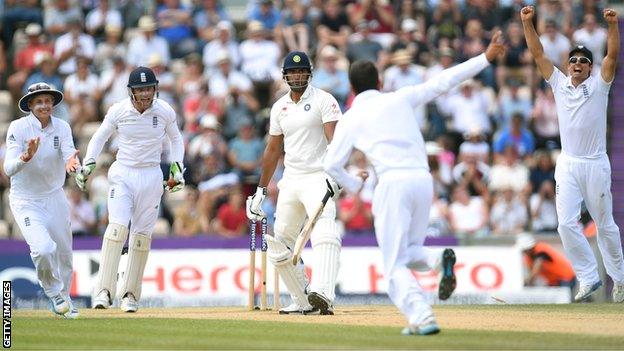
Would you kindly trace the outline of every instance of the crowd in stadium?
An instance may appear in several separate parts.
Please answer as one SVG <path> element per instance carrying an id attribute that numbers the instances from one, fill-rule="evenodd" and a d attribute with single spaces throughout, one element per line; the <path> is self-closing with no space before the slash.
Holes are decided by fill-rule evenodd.
<path id="1" fill-rule="evenodd" d="M 494 31 L 501 29 L 508 47 L 506 56 L 471 80 L 417 112 L 435 181 L 435 191 L 429 229 L 429 236 L 456 236 L 461 239 L 516 235 L 522 232 L 555 233 L 557 226 L 554 198 L 554 165 L 560 148 L 555 104 L 552 92 L 536 72 L 523 35 L 518 11 L 525 5 L 536 5 L 538 33 L 548 59 L 562 68 L 573 45 L 583 44 L 594 53 L 594 73 L 599 72 L 607 37 L 601 13 L 605 1 L 585 0 L 249 0 L 245 21 L 233 21 L 227 1 L 209 0 L 126 1 L 122 0 L 5 0 L 0 8 L 2 36 L 0 43 L 0 128 L 3 142 L 9 122 L 21 115 L 15 104 L 31 83 L 43 81 L 64 92 L 66 100 L 55 109 L 54 115 L 71 123 L 77 148 L 83 151 L 111 104 L 128 97 L 128 73 L 137 66 L 148 66 L 157 73 L 159 96 L 176 108 L 186 147 L 186 190 L 165 196 L 155 235 L 193 236 L 198 235 L 244 236 L 248 229 L 244 200 L 258 184 L 270 106 L 288 90 L 280 70 L 284 55 L 293 49 L 307 52 L 314 60 L 312 85 L 330 92 L 346 112 L 352 99 L 347 73 L 350 62 L 361 59 L 373 60 L 383 74 L 383 92 L 426 81 L 446 68 L 482 53 Z M 97 162 L 97 175 L 91 178 L 88 193 L 82 193 L 69 179 L 67 188 L 72 210 L 72 228 L 75 236 L 101 235 L 106 227 L 107 171 L 116 149 L 114 139 Z M 359 194 L 344 193 L 338 205 L 338 218 L 346 232 L 356 235 L 372 235 L 371 199 L 376 177 L 371 176 Z M 269 219 L 273 217 L 280 171 L 270 185 L 265 210 Z M 12 237 L 11 216 L 6 201 L 2 201 L 0 232 Z M 354 153 L 349 165 L 354 170 L 370 168 L 362 154 Z M 0 183 L 3 199 L 7 198 L 8 178 L 2 173 Z"/>

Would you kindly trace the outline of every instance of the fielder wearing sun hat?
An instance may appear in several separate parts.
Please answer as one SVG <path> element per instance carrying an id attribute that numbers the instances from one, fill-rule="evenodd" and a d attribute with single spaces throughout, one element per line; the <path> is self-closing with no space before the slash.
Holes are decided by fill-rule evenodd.
<path id="1" fill-rule="evenodd" d="M 33 84 L 28 87 L 27 94 L 22 97 L 19 101 L 19 106 L 20 110 L 26 113 L 30 112 L 30 108 L 28 107 L 28 103 L 31 99 L 37 95 L 44 94 L 48 94 L 53 96 L 54 101 L 53 106 L 57 106 L 63 99 L 64 97 L 63 93 L 55 89 L 51 88 L 48 84 L 43 82 Z"/>

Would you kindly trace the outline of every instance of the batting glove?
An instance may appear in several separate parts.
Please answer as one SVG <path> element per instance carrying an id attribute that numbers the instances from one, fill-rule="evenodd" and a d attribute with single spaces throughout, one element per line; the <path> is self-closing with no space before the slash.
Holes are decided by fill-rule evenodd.
<path id="1" fill-rule="evenodd" d="M 260 221 L 265 218 L 265 214 L 262 209 L 262 203 L 266 196 L 267 192 L 266 187 L 257 187 L 257 192 L 253 195 L 248 197 L 246 203 L 246 213 L 249 220 L 256 221 Z"/>
<path id="2" fill-rule="evenodd" d="M 175 192 L 180 190 L 184 187 L 185 183 L 184 176 L 184 172 L 185 170 L 181 162 L 172 162 L 170 166 L 169 180 L 165 182 L 164 181 L 165 189 L 170 192 Z"/>
<path id="3" fill-rule="evenodd" d="M 76 172 L 75 181 L 77 185 L 81 191 L 86 192 L 86 184 L 89 176 L 94 170 L 96 166 L 95 160 L 92 159 L 84 161 L 84 165 L 80 169 L 80 170 Z"/>
<path id="4" fill-rule="evenodd" d="M 330 178 L 326 178 L 327 190 L 328 191 L 330 192 L 331 196 L 334 201 L 337 201 L 340 195 L 340 190 L 341 192 L 342 187 L 332 179 Z"/>

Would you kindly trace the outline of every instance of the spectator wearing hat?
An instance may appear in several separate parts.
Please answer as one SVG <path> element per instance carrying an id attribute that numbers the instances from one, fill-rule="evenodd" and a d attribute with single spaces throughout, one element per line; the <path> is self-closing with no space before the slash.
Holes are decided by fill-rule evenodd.
<path id="1" fill-rule="evenodd" d="M 106 27 L 111 26 L 119 28 L 123 28 L 123 21 L 120 13 L 117 9 L 109 7 L 109 0 L 99 0 L 97 7 L 93 9 L 87 14 L 85 22 L 86 31 L 96 39 L 100 39 L 104 36 Z"/>
<path id="2" fill-rule="evenodd" d="M 438 108 L 439 105 L 445 101 L 446 97 L 442 96 L 435 99 L 433 103 L 429 103 L 427 107 L 429 118 L 429 122 L 428 139 L 436 140 L 441 135 L 446 132 L 446 122 L 442 113 Z M 444 70 L 453 66 L 455 61 L 455 52 L 450 47 L 444 46 L 437 51 L 435 62 L 428 67 L 425 76 L 425 80 L 429 80 L 436 76 Z M 457 94 L 459 87 L 453 87 L 446 95 L 448 96 Z"/>
<path id="3" fill-rule="evenodd" d="M 405 18 L 401 23 L 399 34 L 396 41 L 391 45 L 390 49 L 391 53 L 401 49 L 407 49 L 412 56 L 414 62 L 420 65 L 427 66 L 429 65 L 432 59 L 429 50 L 428 44 L 421 24 L 413 18 Z"/>
<path id="4" fill-rule="evenodd" d="M 209 42 L 219 37 L 219 32 L 224 29 L 218 27 L 221 22 L 230 23 L 230 18 L 223 5 L 217 0 L 203 0 L 193 9 L 193 25 L 201 42 L 201 45 Z"/>
<path id="5" fill-rule="evenodd" d="M 76 318 L 79 312 L 73 306 L 69 296 L 72 279 L 72 238 L 70 228 L 70 218 L 68 202 L 62 188 L 66 178 L 66 172 L 75 172 L 79 166 L 77 156 L 78 152 L 74 147 L 71 129 L 67 123 L 53 116 L 53 108 L 63 100 L 63 94 L 44 83 L 40 82 L 28 87 L 28 93 L 19 100 L 18 107 L 28 116 L 12 121 L 8 128 L 6 143 L 6 155 L 4 161 L 4 172 L 11 178 L 9 202 L 15 221 L 29 246 L 31 257 L 35 267 L 37 279 L 45 294 L 51 301 L 51 309 L 53 313 L 70 318 Z"/>
<path id="6" fill-rule="evenodd" d="M 231 22 L 221 21 L 215 26 L 215 36 L 204 48 L 202 57 L 205 68 L 205 73 L 208 78 L 219 69 L 219 62 L 222 57 L 225 52 L 233 68 L 239 68 L 241 61 L 238 42 L 234 39 L 234 28 Z"/>
<path id="7" fill-rule="evenodd" d="M 544 29 L 543 34 L 539 36 L 539 40 L 544 48 L 544 54 L 554 65 L 562 69 L 567 66 L 568 53 L 571 47 L 571 42 L 565 35 L 560 32 L 558 24 L 553 20 L 547 20 L 544 25 Z"/>
<path id="8" fill-rule="evenodd" d="M 225 98 L 231 93 L 244 94 L 252 93 L 253 89 L 251 80 L 244 74 L 234 68 L 230 55 L 228 51 L 223 50 L 217 52 L 216 56 L 213 51 L 210 55 L 216 59 L 216 69 L 210 76 L 209 84 L 211 96 Z"/>
<path id="9" fill-rule="evenodd" d="M 216 169 L 224 169 L 228 150 L 227 145 L 220 133 L 220 125 L 216 115 L 210 113 L 206 113 L 199 118 L 200 133 L 191 139 L 189 145 L 187 155 L 188 159 L 192 160 L 196 160 L 210 154 L 216 156 L 217 165 Z"/>
<path id="10" fill-rule="evenodd" d="M 191 10 L 184 5 L 178 0 L 166 0 L 156 9 L 156 15 L 158 26 L 158 34 L 168 42 L 172 58 L 182 58 L 196 51 L 198 44 L 193 32 L 192 23 Z"/>
<path id="11" fill-rule="evenodd" d="M 419 65 L 413 64 L 413 57 L 409 50 L 405 49 L 401 49 L 394 52 L 391 59 L 392 66 L 388 67 L 383 74 L 383 85 L 382 90 L 385 92 L 390 92 L 398 90 L 404 87 L 421 84 L 425 81 L 426 69 Z M 426 106 L 421 104 L 414 110 L 420 130 L 424 131 L 426 127 Z"/>
<path id="12" fill-rule="evenodd" d="M 556 250 L 550 245 L 542 241 L 538 241 L 530 234 L 519 234 L 516 240 L 516 247 L 522 251 L 525 265 L 529 271 L 525 278 L 525 286 L 536 286 L 541 279 L 543 284 L 550 286 L 564 286 L 573 288 L 576 283 L 575 273 L 571 264 L 565 256 Z"/>
<path id="13" fill-rule="evenodd" d="M 176 79 L 172 72 L 170 72 L 159 54 L 154 53 L 148 58 L 147 66 L 153 70 L 159 82 L 159 90 L 158 88 L 159 98 L 167 102 L 177 111 L 180 109 L 175 95 L 176 83 Z"/>
<path id="14" fill-rule="evenodd" d="M 71 6 L 70 0 L 54 0 L 56 1 L 51 1 L 50 6 L 47 6 L 44 11 L 44 26 L 46 34 L 50 35 L 53 40 L 70 31 L 73 23 L 77 21 L 82 22 L 83 16 L 81 9 L 77 6 Z"/>
<path id="15" fill-rule="evenodd" d="M 146 66 L 151 55 L 156 54 L 160 55 L 160 57 L 164 65 L 168 65 L 170 60 L 170 53 L 169 46 L 166 40 L 156 34 L 157 25 L 152 16 L 144 16 L 139 19 L 138 26 L 141 32 L 141 34 L 132 39 L 128 45 L 127 62 L 131 67 Z"/>
<path id="16" fill-rule="evenodd" d="M 125 42 L 122 41 L 122 28 L 123 27 L 111 24 L 107 24 L 104 31 L 105 33 L 105 38 L 96 47 L 96 52 L 93 63 L 94 63 L 94 68 L 96 72 L 101 72 L 113 68 L 115 58 L 119 57 L 123 58 L 125 63 L 125 58 L 127 54 L 127 48 Z"/>
<path id="17" fill-rule="evenodd" d="M 58 73 L 65 77 L 76 72 L 77 66 L 76 58 L 81 57 L 86 58 L 90 63 L 93 59 L 95 55 L 95 42 L 92 36 L 83 32 L 82 20 L 73 16 L 67 23 L 69 29 L 68 33 L 62 35 L 56 39 L 54 51 L 56 59 L 58 63 Z"/>
<path id="18" fill-rule="evenodd" d="M 478 161 L 489 164 L 490 146 L 486 140 L 484 134 L 478 127 L 474 127 L 464 134 L 464 141 L 460 144 L 459 151 L 459 159 L 463 161 L 464 158 L 469 155 L 474 155 Z"/>
<path id="19" fill-rule="evenodd" d="M 332 45 L 338 48 L 343 52 L 346 52 L 348 38 L 352 31 L 348 18 L 344 10 L 341 6 L 339 0 L 328 0 L 324 4 L 318 26 L 316 27 L 318 42 L 317 48 L 322 48 L 328 45 Z"/>
<path id="20" fill-rule="evenodd" d="M 42 28 L 38 23 L 29 23 L 24 30 L 28 38 L 28 44 L 17 52 L 14 57 L 13 68 L 15 72 L 9 76 L 7 84 L 14 100 L 21 96 L 22 90 L 27 78 L 36 68 L 35 57 L 40 53 L 53 53 L 53 47 L 48 43 L 43 41 Z"/>
<path id="21" fill-rule="evenodd" d="M 311 81 L 313 85 L 323 90 L 328 92 L 334 96 L 340 105 L 342 111 L 344 111 L 346 102 L 350 91 L 350 87 L 347 70 L 340 66 L 341 61 L 345 61 L 344 56 L 334 47 L 328 45 L 321 49 L 317 66 Z"/>

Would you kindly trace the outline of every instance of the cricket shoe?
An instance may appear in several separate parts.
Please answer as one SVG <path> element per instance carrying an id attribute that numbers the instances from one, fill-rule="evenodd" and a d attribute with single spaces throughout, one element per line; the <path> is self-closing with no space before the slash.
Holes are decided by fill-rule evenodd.
<path id="1" fill-rule="evenodd" d="M 137 312 L 139 305 L 137 301 L 132 293 L 128 293 L 122 298 L 120 307 L 122 311 L 126 312 L 131 313 Z"/>
<path id="2" fill-rule="evenodd" d="M 579 288 L 578 292 L 574 298 L 575 302 L 580 302 L 585 300 L 598 289 L 602 286 L 602 281 L 598 281 L 590 285 L 584 285 Z"/>
<path id="3" fill-rule="evenodd" d="M 334 315 L 333 306 L 330 300 L 321 294 L 315 292 L 311 292 L 308 296 L 308 301 L 313 308 L 318 310 L 318 314 L 323 315 Z M 304 312 L 304 314 L 316 314 L 311 312 L 309 313 Z"/>
<path id="4" fill-rule="evenodd" d="M 619 284 L 615 283 L 612 292 L 612 296 L 613 302 L 620 303 L 624 301 L 624 283 Z"/>
<path id="5" fill-rule="evenodd" d="M 300 305 L 295 302 L 294 302 L 290 304 L 290 305 L 279 310 L 279 314 L 285 315 L 292 314 L 305 314 L 305 313 L 313 310 L 313 306 L 308 306 L 308 309 L 303 309 Z"/>
<path id="6" fill-rule="evenodd" d="M 423 336 L 428 335 L 433 335 L 439 333 L 440 329 L 434 317 L 433 316 L 428 318 L 422 323 L 418 325 L 410 325 L 404 328 L 400 334 L 408 336 L 413 335 L 419 335 Z"/>
<path id="7" fill-rule="evenodd" d="M 112 300 L 108 291 L 109 290 L 103 289 L 104 290 L 100 291 L 94 299 L 92 305 L 93 305 L 93 309 L 107 309 L 111 306 L 112 302 Z"/>
<path id="8" fill-rule="evenodd" d="M 454 271 L 454 266 L 456 262 L 456 257 L 455 252 L 451 249 L 446 248 L 443 252 L 442 256 L 441 271 L 441 278 L 440 278 L 438 294 L 440 300 L 447 300 L 452 294 L 456 287 L 456 277 Z"/>
<path id="9" fill-rule="evenodd" d="M 72 306 L 70 310 L 66 313 L 64 314 L 64 318 L 67 319 L 77 319 L 79 316 L 79 312 L 77 308 L 73 306 Z"/>
<path id="10" fill-rule="evenodd" d="M 70 306 L 68 302 L 59 294 L 50 298 L 50 310 L 54 313 L 61 316 L 68 312 L 70 310 Z"/>

